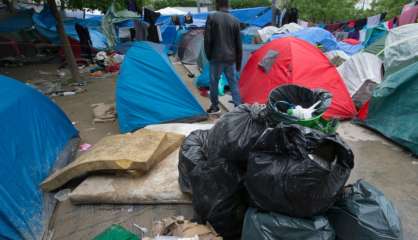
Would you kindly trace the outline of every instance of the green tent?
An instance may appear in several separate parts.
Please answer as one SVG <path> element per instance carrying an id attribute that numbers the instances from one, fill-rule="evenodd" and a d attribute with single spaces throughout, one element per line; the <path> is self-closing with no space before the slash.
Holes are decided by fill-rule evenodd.
<path id="1" fill-rule="evenodd" d="M 418 126 L 417 128 L 418 113 L 417 109 L 418 103 L 418 62 L 403 68 L 400 70 L 386 76 L 382 84 L 376 88 L 370 101 L 368 114 L 364 122 L 365 125 L 379 132 L 390 139 L 413 152 L 416 155 L 418 155 Z"/>
<path id="2" fill-rule="evenodd" d="M 388 34 L 384 34 L 377 40 L 372 44 L 365 48 L 363 51 L 366 52 L 376 55 L 377 55 L 382 59 L 383 59 L 384 53 L 385 43 L 387 35 Z"/>
<path id="3" fill-rule="evenodd" d="M 373 44 L 382 38 L 386 38 L 388 31 L 386 27 L 381 24 L 382 25 L 376 26 L 377 27 L 367 29 L 366 36 L 366 38 L 363 44 L 366 48 Z"/>
<path id="4" fill-rule="evenodd" d="M 384 54 L 384 62 L 386 74 L 391 74 L 402 69 L 411 64 L 418 62 L 418 24 L 409 24 L 391 30 L 387 36 L 385 45 Z"/>

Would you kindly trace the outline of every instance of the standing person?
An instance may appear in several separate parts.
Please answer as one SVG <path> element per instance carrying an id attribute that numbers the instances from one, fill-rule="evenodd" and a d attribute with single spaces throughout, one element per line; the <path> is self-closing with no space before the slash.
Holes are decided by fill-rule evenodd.
<path id="1" fill-rule="evenodd" d="M 235 71 L 240 71 L 242 59 L 242 43 L 240 35 L 240 21 L 228 13 L 229 5 L 229 0 L 216 0 L 216 12 L 208 16 L 206 26 L 204 41 L 205 52 L 210 64 L 210 93 L 211 107 L 206 111 L 210 114 L 216 114 L 220 113 L 218 97 L 218 84 L 222 73 L 224 73 L 227 79 L 232 94 L 234 105 L 237 106 L 241 104 L 240 96 L 237 81 L 237 76 Z"/>

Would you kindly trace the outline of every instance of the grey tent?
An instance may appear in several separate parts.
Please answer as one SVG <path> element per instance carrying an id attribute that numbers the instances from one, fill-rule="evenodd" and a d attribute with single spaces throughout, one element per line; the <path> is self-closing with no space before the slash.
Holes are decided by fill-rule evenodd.
<path id="1" fill-rule="evenodd" d="M 199 55 L 201 51 L 204 46 L 204 30 L 200 29 L 193 29 L 186 33 L 185 33 L 180 43 L 177 54 L 178 54 L 178 57 L 183 64 L 192 65 L 196 65 L 198 61 Z"/>
<path id="2" fill-rule="evenodd" d="M 365 102 L 369 100 L 375 87 L 382 82 L 382 70 L 383 62 L 377 56 L 367 52 L 363 52 L 355 55 L 340 66 L 337 69 L 344 81 L 357 107 L 361 107 Z"/>

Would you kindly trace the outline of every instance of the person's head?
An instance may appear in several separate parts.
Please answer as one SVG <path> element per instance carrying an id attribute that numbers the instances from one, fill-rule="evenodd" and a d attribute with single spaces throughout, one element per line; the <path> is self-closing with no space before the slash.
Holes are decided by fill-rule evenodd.
<path id="1" fill-rule="evenodd" d="M 224 10 L 229 9 L 229 0 L 216 0 L 216 10 Z"/>

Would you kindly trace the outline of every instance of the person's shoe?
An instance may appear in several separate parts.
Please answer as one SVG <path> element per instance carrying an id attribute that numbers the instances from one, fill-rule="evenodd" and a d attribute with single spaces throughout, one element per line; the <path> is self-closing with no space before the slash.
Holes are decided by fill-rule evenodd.
<path id="1" fill-rule="evenodd" d="M 221 112 L 220 108 L 218 106 L 214 106 L 212 105 L 207 111 L 207 113 L 211 115 L 220 114 Z"/>

